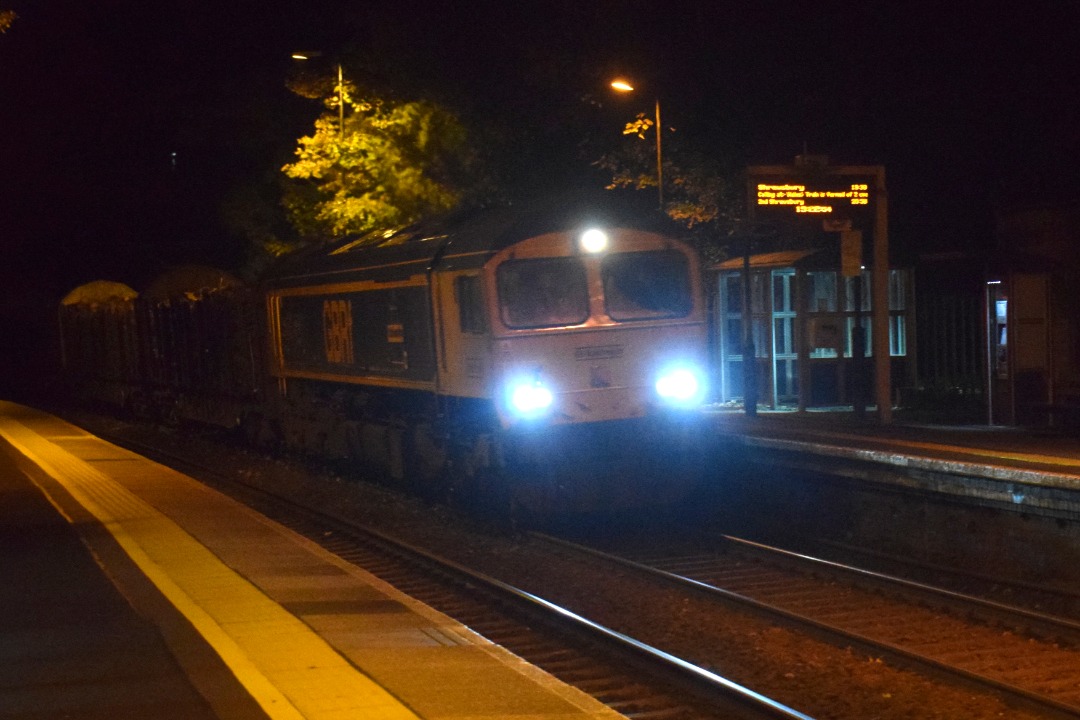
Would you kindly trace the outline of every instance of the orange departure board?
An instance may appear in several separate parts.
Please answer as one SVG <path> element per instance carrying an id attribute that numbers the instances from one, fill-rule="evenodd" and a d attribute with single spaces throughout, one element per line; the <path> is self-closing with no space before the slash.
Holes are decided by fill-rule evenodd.
<path id="1" fill-rule="evenodd" d="M 825 216 L 837 214 L 850 217 L 852 209 L 856 211 L 867 208 L 871 201 L 871 183 L 846 181 L 822 183 L 778 181 L 771 180 L 754 183 L 753 188 L 757 191 L 751 203 L 756 204 L 758 211 L 767 210 L 776 210 L 796 215 Z"/>

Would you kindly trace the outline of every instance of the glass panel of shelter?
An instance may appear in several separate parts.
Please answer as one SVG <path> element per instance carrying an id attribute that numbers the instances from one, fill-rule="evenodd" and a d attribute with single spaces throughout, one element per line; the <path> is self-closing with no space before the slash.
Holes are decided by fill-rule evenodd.
<path id="1" fill-rule="evenodd" d="M 798 375 L 797 370 L 798 354 L 795 324 L 796 315 L 795 292 L 796 273 L 794 267 L 772 271 L 772 323 L 773 327 L 772 340 L 772 395 L 774 403 L 797 400 L 798 395 Z"/>
<path id="2" fill-rule="evenodd" d="M 872 293 L 870 272 L 864 270 L 862 277 L 860 312 L 856 313 L 856 278 L 842 278 L 836 271 L 808 271 L 799 278 L 794 268 L 752 271 L 753 336 L 757 358 L 771 359 L 772 378 L 767 387 L 774 403 L 798 398 L 797 288 L 801 284 L 806 299 L 807 321 L 802 328 L 809 333 L 815 320 L 831 321 L 842 328 L 841 351 L 844 358 L 852 357 L 851 337 L 857 318 L 865 332 L 864 357 L 872 357 Z M 721 400 L 726 401 L 742 397 L 744 390 L 742 382 L 742 312 L 743 290 L 741 272 L 736 271 L 722 274 L 720 281 Z M 907 271 L 893 269 L 889 275 L 889 304 L 890 356 L 907 355 L 906 332 Z M 810 359 L 838 359 L 838 347 L 810 347 Z"/>
<path id="3" fill-rule="evenodd" d="M 751 272 L 752 337 L 756 358 L 771 360 L 771 380 L 768 386 L 771 404 L 781 400 L 794 399 L 798 394 L 797 351 L 795 323 L 796 309 L 794 290 L 795 271 L 792 267 L 770 272 Z M 721 401 L 743 397 L 743 286 L 741 273 L 733 272 L 721 275 L 721 339 Z"/>

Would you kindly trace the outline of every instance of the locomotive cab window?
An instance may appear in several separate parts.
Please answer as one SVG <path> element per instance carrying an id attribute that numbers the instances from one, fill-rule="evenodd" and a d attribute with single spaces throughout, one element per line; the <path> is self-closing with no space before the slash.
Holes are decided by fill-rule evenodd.
<path id="1" fill-rule="evenodd" d="M 487 333 L 488 327 L 487 320 L 484 310 L 482 290 L 479 276 L 461 276 L 455 279 L 455 294 L 459 309 L 459 322 L 461 331 L 466 333 L 479 334 Z"/>
<path id="2" fill-rule="evenodd" d="M 511 328 L 534 328 L 581 324 L 589 317 L 587 280 L 585 267 L 579 259 L 570 257 L 513 260 L 502 263 L 497 270 L 497 281 L 501 315 L 504 323 Z"/>
<path id="3" fill-rule="evenodd" d="M 692 298 L 689 263 L 686 257 L 679 251 L 659 251 L 612 254 L 604 259 L 601 268 L 607 314 L 614 320 L 619 321 L 683 317 L 689 314 L 692 308 Z"/>

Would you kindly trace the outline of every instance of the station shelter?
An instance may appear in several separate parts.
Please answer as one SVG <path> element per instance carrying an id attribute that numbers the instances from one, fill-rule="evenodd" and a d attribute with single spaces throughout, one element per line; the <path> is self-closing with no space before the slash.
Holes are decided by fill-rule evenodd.
<path id="1" fill-rule="evenodd" d="M 1046 414 L 1048 423 L 1052 423 L 1054 410 L 1053 403 L 1056 387 L 1051 369 L 1052 365 L 1051 346 L 1052 337 L 1050 300 L 1051 278 L 1050 273 L 1012 271 L 993 275 L 986 282 L 986 317 L 988 401 L 987 413 L 990 424 L 1021 425 L 1042 424 L 1040 416 Z"/>
<path id="2" fill-rule="evenodd" d="M 991 424 L 1044 425 L 1064 425 L 1080 428 L 1080 293 L 1076 293 L 1076 278 L 1080 265 L 1075 249 L 1080 233 L 1080 203 L 1074 203 L 1013 207 L 998 214 L 996 231 L 997 253 L 986 271 L 984 309 L 988 389 L 988 416 Z"/>
<path id="3" fill-rule="evenodd" d="M 752 332 L 758 404 L 767 408 L 802 410 L 854 405 L 873 397 L 872 278 L 869 269 L 854 277 L 843 276 L 836 251 L 807 249 L 761 253 L 749 256 Z M 743 351 L 744 258 L 736 257 L 715 265 L 715 286 L 713 338 L 715 399 L 722 404 L 743 403 L 745 396 L 744 378 L 746 358 Z M 891 383 L 893 390 L 914 383 L 914 308 L 911 271 L 894 267 L 888 271 L 888 316 Z"/>
<path id="4" fill-rule="evenodd" d="M 970 252 L 940 251 L 920 255 L 917 262 L 919 389 L 933 398 L 936 405 L 969 406 L 968 421 L 999 425 L 1080 427 L 1080 295 L 1075 288 L 1080 262 L 1075 250 L 1080 234 L 1080 203 L 1075 202 L 1017 205 L 999 209 L 992 242 Z"/>

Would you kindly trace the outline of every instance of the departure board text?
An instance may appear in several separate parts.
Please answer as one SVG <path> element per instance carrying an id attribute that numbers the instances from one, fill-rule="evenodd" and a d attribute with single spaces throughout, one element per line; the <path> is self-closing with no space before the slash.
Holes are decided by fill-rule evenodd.
<path id="1" fill-rule="evenodd" d="M 819 187 L 795 183 L 757 183 L 756 188 L 756 204 L 761 208 L 780 210 L 787 209 L 796 214 L 827 215 L 848 208 L 864 209 L 870 202 L 870 186 L 865 183 L 852 183 L 836 187 Z"/>

